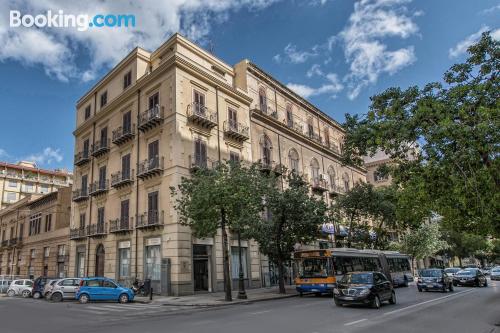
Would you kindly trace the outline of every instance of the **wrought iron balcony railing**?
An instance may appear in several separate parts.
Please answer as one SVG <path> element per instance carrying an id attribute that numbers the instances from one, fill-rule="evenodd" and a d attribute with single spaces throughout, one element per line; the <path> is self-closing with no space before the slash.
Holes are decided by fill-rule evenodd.
<path id="1" fill-rule="evenodd" d="M 105 154 L 109 152 L 110 148 L 110 144 L 111 140 L 109 139 L 105 139 L 101 140 L 97 140 L 92 146 L 92 156 L 97 157 L 98 157 Z"/>
<path id="2" fill-rule="evenodd" d="M 111 187 L 115 188 L 119 188 L 119 187 L 131 184 L 134 180 L 133 177 L 134 171 L 133 169 L 131 170 L 126 170 L 118 171 L 114 173 L 111 174 Z"/>
<path id="3" fill-rule="evenodd" d="M 158 175 L 159 174 L 163 171 L 164 165 L 164 157 L 162 157 L 156 156 L 156 157 L 148 159 L 146 159 L 139 163 L 139 166 L 137 174 L 137 178 L 143 179 L 146 178 Z"/>
<path id="4" fill-rule="evenodd" d="M 157 105 L 152 108 L 141 113 L 139 117 L 139 120 L 138 129 L 143 132 L 147 131 L 155 127 L 161 123 L 163 119 L 163 112 L 162 108 L 158 105 Z"/>
<path id="5" fill-rule="evenodd" d="M 108 233 L 107 230 L 107 223 L 103 222 L 99 222 L 101 223 L 92 224 L 88 226 L 87 227 L 87 235 L 90 237 L 97 237 L 106 235 Z"/>
<path id="6" fill-rule="evenodd" d="M 133 228 L 133 218 L 119 217 L 121 218 L 113 219 L 115 220 L 110 220 L 109 228 L 109 232 L 112 233 L 130 232 Z"/>
<path id="7" fill-rule="evenodd" d="M 328 190 L 328 183 L 321 175 L 320 177 L 316 177 L 312 179 L 312 189 L 318 191 L 323 192 Z"/>
<path id="8" fill-rule="evenodd" d="M 153 210 L 144 213 L 138 216 L 138 219 L 136 224 L 136 228 L 139 229 L 151 228 L 155 228 L 163 226 L 164 222 L 164 212 L 162 211 Z"/>
<path id="9" fill-rule="evenodd" d="M 83 201 L 88 199 L 88 193 L 87 188 L 83 188 L 81 189 L 77 189 L 73 190 L 72 196 L 72 200 L 75 202 Z"/>
<path id="10" fill-rule="evenodd" d="M 187 114 L 188 120 L 197 125 L 210 129 L 216 126 L 218 122 L 217 113 L 210 110 L 205 105 L 193 102 L 194 103 L 189 104 L 187 108 Z"/>
<path id="11" fill-rule="evenodd" d="M 90 156 L 89 151 L 82 151 L 75 154 L 74 159 L 74 163 L 76 166 L 80 166 L 85 164 L 90 161 Z"/>
<path id="12" fill-rule="evenodd" d="M 135 135 L 135 123 L 134 125 L 130 125 L 126 127 L 121 126 L 112 131 L 112 142 L 117 145 L 120 145 L 128 141 L 134 137 Z"/>
<path id="13" fill-rule="evenodd" d="M 249 137 L 249 127 L 237 122 L 231 121 L 225 121 L 223 127 L 225 135 L 228 137 L 238 141 L 244 141 L 248 139 Z"/>
<path id="14" fill-rule="evenodd" d="M 70 239 L 73 240 L 81 239 L 87 237 L 87 228 L 83 227 L 77 227 L 79 228 L 74 228 L 70 229 Z"/>
<path id="15" fill-rule="evenodd" d="M 107 178 L 106 180 L 102 180 L 96 181 L 90 184 L 89 187 L 89 195 L 94 196 L 102 194 L 108 191 L 109 189 L 109 181 Z"/>

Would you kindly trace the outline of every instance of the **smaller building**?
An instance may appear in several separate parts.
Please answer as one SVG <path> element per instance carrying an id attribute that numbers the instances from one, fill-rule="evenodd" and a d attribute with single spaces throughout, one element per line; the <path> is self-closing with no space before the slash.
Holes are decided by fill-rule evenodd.
<path id="1" fill-rule="evenodd" d="M 0 209 L 7 207 L 28 195 L 35 194 L 45 194 L 53 192 L 62 187 L 72 186 L 73 173 L 63 170 L 51 170 L 41 169 L 37 167 L 36 163 L 28 161 L 22 161 L 15 164 L 0 161 Z"/>
<path id="2" fill-rule="evenodd" d="M 376 187 L 384 186 L 388 186 L 392 184 L 392 179 L 389 174 L 385 174 L 378 169 L 384 166 L 393 162 L 388 155 L 381 151 L 377 151 L 374 156 L 364 156 L 364 165 L 367 171 L 366 178 L 368 182 Z"/>
<path id="3" fill-rule="evenodd" d="M 0 250 L 0 274 L 30 277 L 43 276 L 64 277 L 68 276 L 69 232 L 71 205 L 71 187 L 60 188 L 55 192 L 43 195 L 39 194 L 30 194 L 14 204 L 0 211 L 0 233 L 1 237 Z"/>

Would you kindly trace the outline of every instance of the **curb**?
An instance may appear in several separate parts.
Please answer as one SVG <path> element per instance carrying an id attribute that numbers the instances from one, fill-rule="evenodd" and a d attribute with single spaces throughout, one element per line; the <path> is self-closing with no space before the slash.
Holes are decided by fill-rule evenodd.
<path id="1" fill-rule="evenodd" d="M 295 297 L 299 296 L 299 294 L 286 294 L 275 297 L 263 298 L 258 299 L 236 300 L 231 301 L 233 302 L 217 303 L 187 303 L 182 304 L 176 303 L 158 303 L 164 306 L 169 306 L 192 307 L 220 307 L 237 305 L 242 304 L 249 304 L 259 302 Z M 134 300 L 135 303 L 147 304 L 156 303 L 148 300 L 146 301 L 138 301 Z"/>

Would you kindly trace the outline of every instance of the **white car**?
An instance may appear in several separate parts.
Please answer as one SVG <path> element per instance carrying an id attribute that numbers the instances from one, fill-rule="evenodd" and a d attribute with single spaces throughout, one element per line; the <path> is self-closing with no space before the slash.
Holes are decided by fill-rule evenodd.
<path id="1" fill-rule="evenodd" d="M 490 272 L 490 279 L 493 280 L 500 280 L 500 266 L 496 266 L 498 267 L 493 267 Z"/>
<path id="2" fill-rule="evenodd" d="M 16 280 L 13 280 L 6 294 L 10 297 L 16 296 L 17 295 L 21 295 L 26 298 L 31 296 L 32 289 L 33 285 L 33 281 L 28 279 L 20 279 Z"/>

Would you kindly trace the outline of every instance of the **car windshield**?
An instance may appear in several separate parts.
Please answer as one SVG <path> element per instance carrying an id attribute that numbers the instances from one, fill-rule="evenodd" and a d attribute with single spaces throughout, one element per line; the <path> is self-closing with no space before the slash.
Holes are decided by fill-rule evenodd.
<path id="1" fill-rule="evenodd" d="M 420 271 L 420 276 L 423 277 L 441 277 L 442 275 L 442 274 L 440 270 L 430 269 L 425 269 Z"/>
<path id="2" fill-rule="evenodd" d="M 345 274 L 341 280 L 342 283 L 357 284 L 372 284 L 373 282 L 373 275 L 370 273 L 358 273 L 354 274 Z"/>
<path id="3" fill-rule="evenodd" d="M 316 278 L 327 277 L 328 269 L 328 258 L 306 258 L 301 262 L 300 273 L 301 278 Z"/>
<path id="4" fill-rule="evenodd" d="M 455 273 L 461 270 L 458 268 L 446 268 L 445 271 L 447 273 Z"/>
<path id="5" fill-rule="evenodd" d="M 463 276 L 472 276 L 476 273 L 474 271 L 470 270 L 462 270 L 458 272 L 457 271 L 456 275 Z"/>

